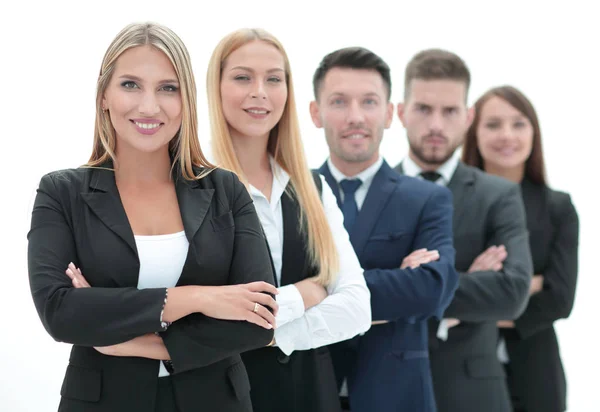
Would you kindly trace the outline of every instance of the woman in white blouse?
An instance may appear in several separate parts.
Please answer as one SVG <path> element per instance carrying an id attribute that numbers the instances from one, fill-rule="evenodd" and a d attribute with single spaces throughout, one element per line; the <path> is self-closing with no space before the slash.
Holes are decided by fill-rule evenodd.
<path id="1" fill-rule="evenodd" d="M 216 47 L 209 64 L 207 83 L 212 136 L 213 154 L 219 166 L 234 171 L 247 186 L 252 197 L 270 247 L 279 292 L 277 299 L 279 305 L 273 347 L 259 349 L 243 354 L 250 378 L 252 403 L 255 412 L 275 411 L 326 412 L 340 410 L 337 386 L 327 345 L 351 338 L 369 329 L 371 320 L 370 294 L 364 280 L 363 273 L 343 225 L 343 216 L 329 187 L 319 176 L 311 172 L 306 161 L 299 129 L 289 61 L 281 43 L 269 33 L 255 29 L 242 29 L 229 34 Z"/>

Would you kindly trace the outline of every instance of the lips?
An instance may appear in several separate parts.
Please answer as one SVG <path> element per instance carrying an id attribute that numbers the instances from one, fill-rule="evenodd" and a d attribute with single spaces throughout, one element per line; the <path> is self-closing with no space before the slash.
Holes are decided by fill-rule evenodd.
<path id="1" fill-rule="evenodd" d="M 131 119 L 130 121 L 132 122 L 139 133 L 147 135 L 151 135 L 157 132 L 164 123 L 157 119 Z"/>
<path id="2" fill-rule="evenodd" d="M 364 138 L 368 138 L 370 135 L 364 131 L 352 131 L 342 134 L 342 138 L 344 139 L 353 140 L 358 140 Z"/>

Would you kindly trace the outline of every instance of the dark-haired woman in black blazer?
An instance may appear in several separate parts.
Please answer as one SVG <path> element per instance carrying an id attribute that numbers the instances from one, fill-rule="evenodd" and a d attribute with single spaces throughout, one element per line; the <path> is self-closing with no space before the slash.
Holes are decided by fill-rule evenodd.
<path id="1" fill-rule="evenodd" d="M 505 362 L 507 377 L 515 411 L 524 412 L 562 412 L 566 410 L 566 380 L 553 323 L 559 319 L 568 317 L 573 307 L 578 271 L 578 249 L 579 227 L 578 215 L 568 194 L 550 189 L 546 184 L 539 122 L 532 103 L 518 90 L 508 85 L 490 90 L 477 101 L 475 107 L 476 117 L 468 132 L 463 152 L 463 159 L 467 164 L 481 168 L 488 172 L 520 183 L 527 216 L 532 256 L 535 271 L 530 290 L 530 299 L 526 310 L 518 319 L 499 322 L 503 339 L 500 343 L 499 354 Z"/>

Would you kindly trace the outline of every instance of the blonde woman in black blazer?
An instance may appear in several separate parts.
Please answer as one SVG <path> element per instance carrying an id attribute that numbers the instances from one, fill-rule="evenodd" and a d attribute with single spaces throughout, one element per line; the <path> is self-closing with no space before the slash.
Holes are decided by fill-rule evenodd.
<path id="1" fill-rule="evenodd" d="M 556 320 L 568 317 L 573 307 L 578 273 L 578 253 L 579 223 L 577 213 L 568 194 L 550 189 L 546 184 L 540 129 L 536 113 L 531 103 L 518 89 L 508 86 L 491 89 L 475 103 L 476 118 L 468 132 L 463 152 L 463 160 L 468 164 L 519 183 L 526 211 L 534 273 L 530 289 L 530 298 L 526 311 L 517 319 L 498 322 L 503 340 L 500 347 L 500 354 L 504 361 L 514 409 L 518 412 L 562 412 L 566 410 L 566 392 L 567 386 L 556 334 L 553 325 Z"/>
<path id="2" fill-rule="evenodd" d="M 74 344 L 62 387 L 59 411 L 128 411 L 251 411 L 248 377 L 239 353 L 266 346 L 272 341 L 276 310 L 274 276 L 266 242 L 249 194 L 233 173 L 214 168 L 203 156 L 197 137 L 196 91 L 189 56 L 181 40 L 170 29 L 154 24 L 133 24 L 120 31 L 106 53 L 98 81 L 95 139 L 93 153 L 85 167 L 54 172 L 42 177 L 33 211 L 28 253 L 29 275 L 33 298 L 44 327 L 55 340 Z"/>

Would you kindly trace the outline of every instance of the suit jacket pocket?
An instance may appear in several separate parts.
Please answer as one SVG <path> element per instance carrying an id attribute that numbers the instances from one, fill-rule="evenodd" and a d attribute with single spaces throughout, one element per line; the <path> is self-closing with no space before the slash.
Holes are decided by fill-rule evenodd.
<path id="1" fill-rule="evenodd" d="M 211 224 L 213 228 L 214 232 L 218 232 L 226 230 L 235 226 L 234 218 L 231 211 L 230 211 L 222 215 L 215 217 L 211 220 Z"/>
<path id="2" fill-rule="evenodd" d="M 467 358 L 466 361 L 466 368 L 468 376 L 477 379 L 490 379 L 505 378 L 505 372 L 503 367 L 495 355 L 488 356 L 483 356 Z"/>
<path id="3" fill-rule="evenodd" d="M 411 235 L 411 233 L 406 232 L 402 231 L 404 232 L 394 232 L 388 233 L 376 234 L 372 236 L 367 240 L 371 241 L 394 241 L 403 237 Z"/>
<path id="4" fill-rule="evenodd" d="M 61 390 L 61 396 L 71 399 L 92 402 L 97 402 L 100 400 L 101 390 L 101 370 L 93 369 L 71 365 L 69 364 Z"/>
<path id="5" fill-rule="evenodd" d="M 250 389 L 250 384 L 246 369 L 242 361 L 236 363 L 228 368 L 227 373 L 230 382 L 232 386 L 234 392 L 238 400 L 243 400 L 249 395 Z"/>

